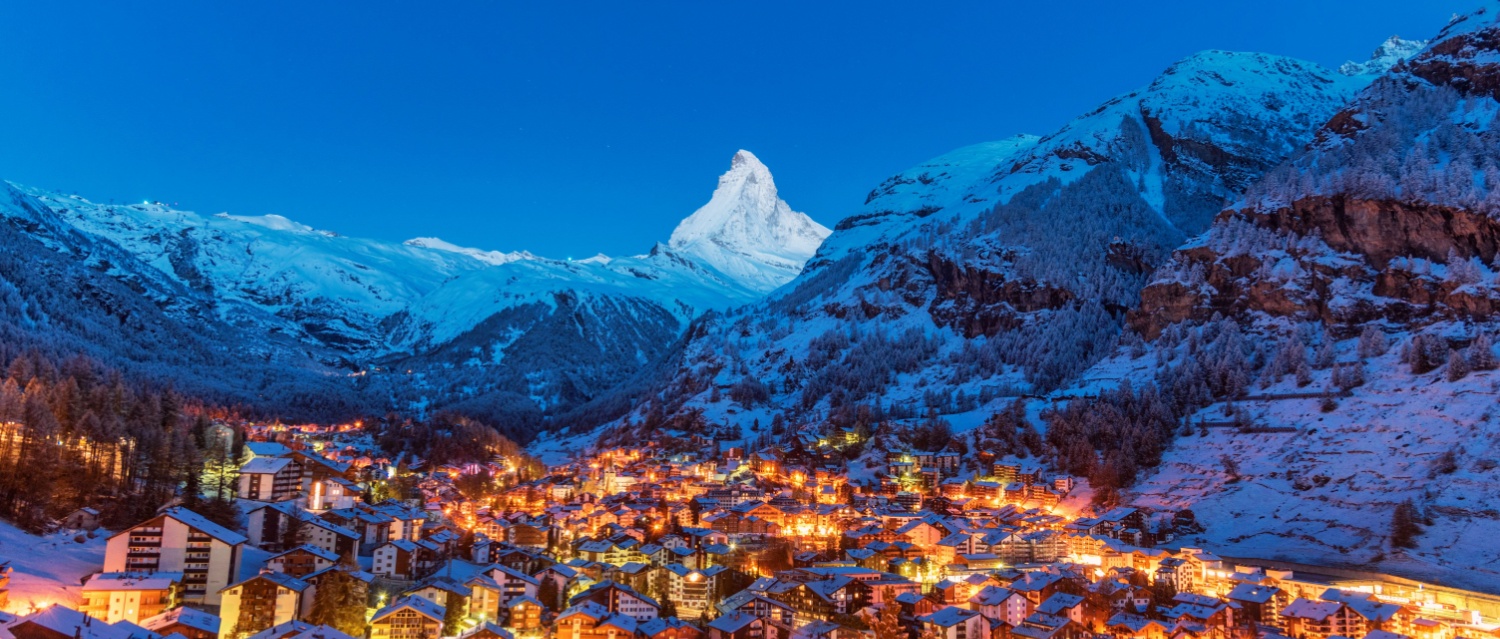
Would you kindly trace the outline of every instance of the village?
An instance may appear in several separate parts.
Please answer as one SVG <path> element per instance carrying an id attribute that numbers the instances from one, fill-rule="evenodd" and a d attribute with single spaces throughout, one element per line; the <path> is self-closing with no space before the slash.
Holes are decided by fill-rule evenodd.
<path id="1" fill-rule="evenodd" d="M 238 527 L 222 525 L 179 502 L 124 530 L 108 533 L 102 565 L 81 584 L 79 601 L 21 601 L 7 596 L 13 568 L 0 556 L 0 639 L 939 639 L 1447 639 L 1500 636 L 1494 601 L 1445 597 L 1441 588 L 1334 579 L 1229 560 L 1173 541 L 1200 528 L 1190 512 L 1155 513 L 1129 507 L 1091 508 L 1081 479 L 1049 473 L 1034 460 L 913 450 L 887 453 L 884 468 L 853 470 L 840 451 L 860 443 L 861 433 L 845 429 L 795 434 L 781 444 L 752 450 L 696 440 L 688 453 L 648 444 L 587 453 L 527 478 L 518 460 L 498 456 L 484 463 L 430 466 L 417 458 L 388 458 L 352 425 L 329 426 L 246 425 L 245 451 L 232 481 L 241 511 Z M 56 525 L 67 530 L 95 531 L 99 513 L 84 507 Z"/>

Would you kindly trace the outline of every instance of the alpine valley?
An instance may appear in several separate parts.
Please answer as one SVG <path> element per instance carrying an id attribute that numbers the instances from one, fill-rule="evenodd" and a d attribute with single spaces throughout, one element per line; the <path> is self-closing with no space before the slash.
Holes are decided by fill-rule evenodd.
<path id="1" fill-rule="evenodd" d="M 301 419 L 448 411 L 480 418 L 554 463 L 588 449 L 649 441 L 671 448 L 798 449 L 842 431 L 867 444 L 847 449 L 850 478 L 883 479 L 890 452 L 960 452 L 967 476 L 989 476 L 992 462 L 1030 460 L 1082 481 L 1098 506 L 1128 504 L 1194 512 L 1201 527 L 1178 540 L 1232 555 L 1365 568 L 1492 592 L 1500 586 L 1500 418 L 1494 414 L 1500 376 L 1493 345 L 1500 317 L 1500 9 L 1490 7 L 1458 17 L 1429 40 L 1388 39 L 1367 59 L 1332 68 L 1266 53 L 1206 51 L 1182 59 L 1137 90 L 1107 100 L 1053 132 L 978 143 L 926 161 L 879 183 L 829 231 L 781 200 L 769 169 L 748 151 L 736 152 L 708 202 L 642 255 L 565 260 L 458 246 L 433 237 L 388 244 L 319 230 L 276 216 L 201 215 L 156 204 L 112 205 L 7 183 L 0 203 L 0 341 L 60 357 L 82 352 L 128 374 L 167 383 L 200 398 Z M 1413 507 L 1426 531 L 1409 543 L 1390 539 L 1392 510 Z"/>

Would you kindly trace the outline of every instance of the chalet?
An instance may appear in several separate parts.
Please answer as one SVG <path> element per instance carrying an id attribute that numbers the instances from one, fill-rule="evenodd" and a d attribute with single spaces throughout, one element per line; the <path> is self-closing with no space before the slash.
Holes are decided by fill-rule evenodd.
<path id="1" fill-rule="evenodd" d="M 785 625 L 795 627 L 795 610 L 787 604 L 747 589 L 723 599 L 714 605 L 721 615 L 738 612 L 756 616 L 773 618 Z"/>
<path id="2" fill-rule="evenodd" d="M 594 601 L 584 601 L 560 613 L 556 620 L 555 630 L 553 636 L 557 639 L 633 639 L 637 636 L 639 623 L 636 619 L 625 614 L 610 612 L 603 606 Z"/>
<path id="3" fill-rule="evenodd" d="M 1362 637 L 1368 630 L 1364 619 L 1345 603 L 1338 601 L 1321 601 L 1305 599 L 1299 597 L 1283 608 L 1279 613 L 1288 635 L 1308 639 L 1327 639 L 1334 636 L 1347 637 Z"/>
<path id="4" fill-rule="evenodd" d="M 985 586 L 967 601 L 974 609 L 987 618 L 1000 620 L 1013 627 L 1018 625 L 1035 610 L 1036 604 L 1022 594 L 1000 586 Z"/>
<path id="5" fill-rule="evenodd" d="M 267 568 L 273 571 L 287 574 L 294 577 L 302 577 L 312 573 L 320 571 L 338 564 L 340 558 L 337 554 L 319 547 L 308 544 L 304 544 L 271 557 L 267 562 Z"/>
<path id="6" fill-rule="evenodd" d="M 1080 624 L 1091 625 L 1085 618 L 1086 614 L 1085 597 L 1063 592 L 1056 592 L 1036 607 L 1035 612 L 1059 617 L 1063 617 Z"/>
<path id="7" fill-rule="evenodd" d="M 637 629 L 641 639 L 705 639 L 704 632 L 699 627 L 675 618 L 658 618 L 638 625 Z"/>
<path id="8" fill-rule="evenodd" d="M 569 602 L 572 608 L 586 602 L 596 603 L 608 612 L 626 615 L 641 623 L 659 617 L 660 604 L 655 600 L 626 585 L 607 580 L 595 584 L 571 598 Z"/>
<path id="9" fill-rule="evenodd" d="M 1168 628 L 1163 622 L 1136 614 L 1126 613 L 1118 613 L 1108 619 L 1105 625 L 1106 632 L 1118 638 L 1143 639 L 1167 639 Z"/>
<path id="10" fill-rule="evenodd" d="M 230 621 L 221 623 L 219 637 L 223 639 L 255 633 L 292 620 L 299 619 L 311 603 L 311 592 L 307 582 L 282 573 L 265 571 L 259 574 L 225 588 L 221 592 L 221 618 Z"/>
<path id="11" fill-rule="evenodd" d="M 1082 639 L 1089 636 L 1087 629 L 1069 619 L 1040 613 L 1034 613 L 1025 619 L 1021 625 L 1014 627 L 1010 631 L 1012 637 L 1024 639 Z"/>
<path id="12" fill-rule="evenodd" d="M 693 620 L 699 619 L 711 605 L 717 594 L 717 577 L 726 569 L 720 565 L 703 570 L 694 569 L 683 565 L 674 563 L 663 567 L 661 571 L 666 578 L 666 597 L 675 604 L 678 616 L 684 619 Z"/>
<path id="13" fill-rule="evenodd" d="M 72 530 L 83 530 L 90 531 L 97 530 L 100 526 L 100 514 L 98 510 L 90 507 L 84 507 L 76 510 L 64 517 L 61 522 L 63 527 Z"/>
<path id="14" fill-rule="evenodd" d="M 950 606 L 917 618 L 924 631 L 942 639 L 988 639 L 989 628 L 985 618 L 976 611 L 956 606 Z"/>
<path id="15" fill-rule="evenodd" d="M 511 599 L 506 605 L 507 612 L 506 621 L 507 625 L 517 630 L 525 632 L 538 630 L 542 628 L 542 618 L 547 609 L 538 599 L 528 594 Z"/>
<path id="16" fill-rule="evenodd" d="M 402 597 L 379 611 L 370 619 L 369 639 L 430 639 L 441 636 L 446 611 L 444 607 L 421 597 Z"/>
<path id="17" fill-rule="evenodd" d="M 403 540 L 384 543 L 373 551 L 372 573 L 377 576 L 393 579 L 409 580 L 413 578 L 416 572 L 416 561 L 417 547 L 411 542 Z"/>
<path id="18" fill-rule="evenodd" d="M 714 619 L 707 625 L 708 639 L 790 639 L 791 628 L 770 618 L 765 618 L 742 612 L 733 612 Z"/>
<path id="19" fill-rule="evenodd" d="M 511 631 L 492 622 L 481 621 L 474 627 L 459 634 L 459 639 L 514 639 L 514 635 Z"/>
<path id="20" fill-rule="evenodd" d="M 273 627 L 246 637 L 245 639 L 357 639 L 326 625 L 319 625 L 293 620 Z"/>

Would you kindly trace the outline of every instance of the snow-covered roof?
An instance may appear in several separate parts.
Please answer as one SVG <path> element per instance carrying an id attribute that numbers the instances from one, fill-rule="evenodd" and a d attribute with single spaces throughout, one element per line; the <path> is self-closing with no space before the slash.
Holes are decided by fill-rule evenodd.
<path id="1" fill-rule="evenodd" d="M 130 572 L 113 572 L 111 573 L 99 573 L 89 578 L 82 588 L 83 592 L 104 591 L 165 590 L 172 588 L 173 584 L 181 581 L 184 573 L 178 572 L 134 573 Z"/>
<path id="2" fill-rule="evenodd" d="M 445 614 L 445 607 L 422 597 L 408 595 L 402 597 L 376 613 L 371 619 L 371 623 L 377 622 L 394 613 L 404 609 L 409 609 L 439 622 L 443 621 Z"/>

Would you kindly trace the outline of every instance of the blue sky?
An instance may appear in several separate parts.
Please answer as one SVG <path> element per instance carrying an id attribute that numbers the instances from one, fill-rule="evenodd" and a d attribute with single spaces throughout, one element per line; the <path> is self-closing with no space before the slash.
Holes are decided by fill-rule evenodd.
<path id="1" fill-rule="evenodd" d="M 1111 96 L 1145 85 L 1174 60 L 1207 48 L 1272 52 L 1331 65 L 1365 57 L 1389 34 L 1425 39 L 1475 0 L 1344 0 L 983 2 L 528 3 L 61 2 L 0 4 L 0 23 L 7 25 L 0 71 L 9 89 L 0 104 L 0 178 L 106 201 L 162 200 L 205 213 L 278 214 L 344 234 L 398 240 L 427 235 L 485 249 L 527 250 L 555 257 L 641 253 L 705 201 L 736 149 L 749 148 L 771 167 L 785 200 L 829 226 L 857 209 L 870 189 L 889 175 L 953 148 L 1023 132 L 1045 134 Z"/>

